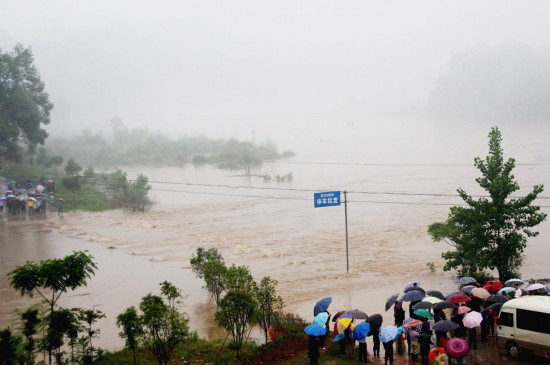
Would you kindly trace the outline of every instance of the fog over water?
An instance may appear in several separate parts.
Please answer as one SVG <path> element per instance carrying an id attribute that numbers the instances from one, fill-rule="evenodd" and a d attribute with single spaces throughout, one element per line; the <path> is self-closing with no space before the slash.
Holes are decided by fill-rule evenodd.
<path id="1" fill-rule="evenodd" d="M 426 233 L 428 224 L 446 219 L 450 205 L 461 203 L 454 195 L 460 186 L 473 195 L 482 193 L 473 181 L 478 174 L 472 159 L 486 156 L 489 128 L 497 125 L 502 129 L 504 156 L 517 158 L 515 174 L 524 195 L 541 182 L 550 189 L 550 132 L 548 99 L 550 82 L 548 2 L 478 1 L 388 1 L 384 2 L 342 1 L 161 1 L 78 2 L 63 0 L 22 2 L 9 0 L 0 4 L 0 47 L 4 53 L 18 43 L 32 47 L 35 62 L 55 106 L 49 130 L 52 136 L 108 129 L 110 120 L 117 115 L 128 128 L 141 127 L 175 136 L 196 135 L 263 142 L 269 138 L 280 148 L 298 152 L 292 159 L 262 164 L 252 174 L 294 174 L 292 183 L 267 182 L 239 171 L 218 170 L 211 167 L 121 166 L 131 176 L 146 174 L 152 185 L 151 197 L 158 203 L 146 214 L 131 215 L 118 210 L 98 213 L 67 212 L 62 220 L 52 213 L 43 219 L 0 221 L 0 328 L 9 325 L 14 307 L 24 308 L 29 302 L 10 288 L 5 273 L 26 261 L 63 256 L 74 250 L 89 250 L 98 262 L 98 271 L 87 287 L 67 295 L 62 305 L 94 308 L 105 312 L 99 346 L 110 349 L 123 346 L 115 324 L 115 316 L 150 292 L 158 292 L 158 283 L 167 279 L 187 293 L 184 310 L 191 315 L 191 327 L 204 336 L 223 336 L 212 323 L 214 307 L 189 267 L 189 259 L 198 246 L 218 247 L 228 264 L 248 265 L 257 280 L 266 275 L 277 280 L 288 309 L 310 320 L 314 303 L 325 295 L 334 297 L 333 311 L 356 307 L 371 313 L 382 313 L 385 299 L 403 288 L 405 282 L 420 278 L 426 289 L 454 290 L 453 275 L 442 271 L 444 244 L 433 243 Z M 539 225 L 540 236 L 529 240 L 523 274 L 525 279 L 547 277 L 549 221 Z M 344 207 L 313 209 L 313 191 L 348 190 L 350 273 L 346 273 Z M 537 202 L 550 212 L 547 190 Z M 425 264 L 434 262 L 438 270 L 432 275 Z"/>

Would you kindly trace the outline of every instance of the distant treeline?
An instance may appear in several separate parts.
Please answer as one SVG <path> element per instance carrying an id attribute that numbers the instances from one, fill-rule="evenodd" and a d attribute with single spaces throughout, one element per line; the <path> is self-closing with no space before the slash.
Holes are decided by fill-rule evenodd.
<path id="1" fill-rule="evenodd" d="M 248 142 L 241 142 L 233 138 L 227 140 L 217 139 L 210 139 L 202 136 L 173 139 L 163 133 L 153 132 L 143 129 L 131 129 L 114 127 L 112 136 L 105 137 L 100 133 L 94 133 L 89 130 L 84 130 L 81 135 L 66 138 L 52 137 L 48 139 L 45 147 L 48 155 L 60 155 L 66 159 L 72 158 L 85 166 L 114 166 L 138 164 L 161 165 L 182 165 L 186 163 L 205 164 L 214 164 L 219 168 L 238 169 L 259 164 L 265 160 L 274 160 L 295 155 L 290 151 L 279 153 L 275 144 L 269 141 L 261 145 Z"/>

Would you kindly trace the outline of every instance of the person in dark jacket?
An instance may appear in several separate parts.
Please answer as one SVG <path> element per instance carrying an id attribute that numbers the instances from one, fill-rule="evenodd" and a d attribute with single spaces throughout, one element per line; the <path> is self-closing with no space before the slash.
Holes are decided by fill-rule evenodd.
<path id="1" fill-rule="evenodd" d="M 383 343 L 384 348 L 385 352 L 385 356 L 384 361 L 385 359 L 385 365 L 393 365 L 393 360 L 394 362 L 393 355 L 393 345 L 394 341 L 393 340 L 388 342 Z"/>
<path id="2" fill-rule="evenodd" d="M 316 336 L 309 336 L 308 347 L 309 345 L 308 357 L 310 360 L 310 365 L 318 365 L 318 360 L 320 356 L 319 348 L 319 344 L 318 340 Z"/>
<path id="3" fill-rule="evenodd" d="M 422 332 L 418 337 L 418 341 L 420 346 L 420 350 L 421 360 L 422 365 L 429 365 L 428 355 L 429 355 L 431 343 L 431 335 L 427 332 Z"/>
<path id="4" fill-rule="evenodd" d="M 373 339 L 373 356 L 378 357 L 380 357 L 380 340 L 379 338 L 380 328 L 376 326 L 373 326 L 369 335 L 372 335 Z"/>

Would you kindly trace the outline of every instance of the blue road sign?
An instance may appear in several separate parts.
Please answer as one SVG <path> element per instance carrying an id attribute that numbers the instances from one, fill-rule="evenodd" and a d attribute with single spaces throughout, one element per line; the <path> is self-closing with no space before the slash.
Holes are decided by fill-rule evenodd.
<path id="1" fill-rule="evenodd" d="M 333 192 L 328 192 L 314 193 L 314 206 L 315 208 L 332 206 L 336 206 L 340 205 L 341 201 L 340 196 L 340 191 L 331 191 Z"/>

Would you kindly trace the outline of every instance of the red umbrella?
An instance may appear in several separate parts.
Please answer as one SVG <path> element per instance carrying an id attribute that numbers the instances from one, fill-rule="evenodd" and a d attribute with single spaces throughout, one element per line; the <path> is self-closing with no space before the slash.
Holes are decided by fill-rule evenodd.
<path id="1" fill-rule="evenodd" d="M 428 356 L 428 360 L 432 362 L 440 355 L 445 353 L 445 348 L 441 347 L 436 347 L 429 352 Z"/>
<path id="2" fill-rule="evenodd" d="M 468 302 L 472 299 L 466 295 L 462 293 L 456 293 L 447 298 L 447 301 L 455 304 L 460 303 Z"/>
<path id="3" fill-rule="evenodd" d="M 485 289 L 490 292 L 495 293 L 499 290 L 504 287 L 503 283 L 498 280 L 488 280 L 483 287 Z"/>
<path id="4" fill-rule="evenodd" d="M 449 356 L 455 358 L 461 358 L 465 357 L 468 353 L 469 352 L 469 348 L 468 344 L 465 339 L 460 338 L 456 337 L 448 340 L 446 346 L 446 351 Z"/>

